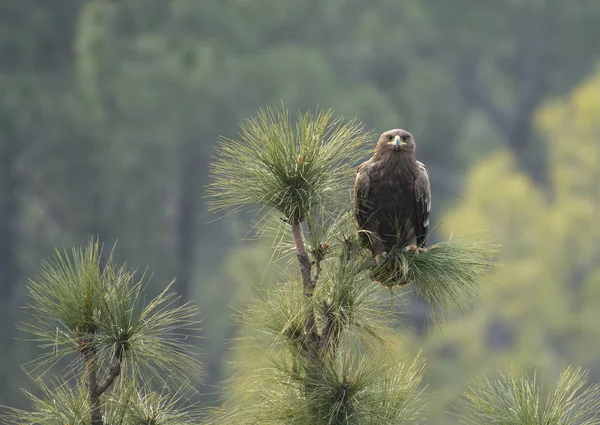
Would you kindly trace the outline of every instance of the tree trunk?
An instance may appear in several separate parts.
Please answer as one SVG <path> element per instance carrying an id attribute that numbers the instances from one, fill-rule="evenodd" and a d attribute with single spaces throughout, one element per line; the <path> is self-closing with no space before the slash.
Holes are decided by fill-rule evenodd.
<path id="1" fill-rule="evenodd" d="M 79 339 L 80 349 L 83 359 L 85 367 L 85 375 L 87 380 L 88 390 L 88 394 L 90 405 L 90 413 L 91 425 L 103 425 L 102 414 L 100 402 L 100 394 L 98 390 L 97 373 L 97 352 L 95 344 L 93 330 L 89 329 L 87 332 L 88 337 L 82 337 Z"/>

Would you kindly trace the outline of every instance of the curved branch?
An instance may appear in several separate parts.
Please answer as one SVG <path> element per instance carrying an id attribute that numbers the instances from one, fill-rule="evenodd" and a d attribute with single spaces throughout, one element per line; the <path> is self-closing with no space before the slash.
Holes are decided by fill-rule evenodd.
<path id="1" fill-rule="evenodd" d="M 97 392 L 99 396 L 106 391 L 110 387 L 114 381 L 120 374 L 121 370 L 121 366 L 123 354 L 123 347 L 121 344 L 117 344 L 113 357 L 110 364 L 108 374 L 102 383 L 97 387 Z"/>

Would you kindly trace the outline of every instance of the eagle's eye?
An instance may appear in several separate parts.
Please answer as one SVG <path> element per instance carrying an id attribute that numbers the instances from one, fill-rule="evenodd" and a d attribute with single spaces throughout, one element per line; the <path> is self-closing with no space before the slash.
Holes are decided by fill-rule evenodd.
<path id="1" fill-rule="evenodd" d="M 404 143 L 405 142 L 409 140 L 409 136 L 407 135 L 403 135 L 402 137 L 401 135 L 401 139 Z"/>
<path id="2" fill-rule="evenodd" d="M 387 136 L 388 140 L 392 140 L 394 136 L 393 135 L 389 135 Z"/>

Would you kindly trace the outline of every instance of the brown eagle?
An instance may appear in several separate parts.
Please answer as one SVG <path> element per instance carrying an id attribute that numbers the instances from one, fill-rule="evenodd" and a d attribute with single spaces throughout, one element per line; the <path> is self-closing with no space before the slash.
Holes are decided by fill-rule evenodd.
<path id="1" fill-rule="evenodd" d="M 431 203 L 431 188 L 426 167 L 415 158 L 416 147 L 414 137 L 407 130 L 395 129 L 383 133 L 378 141 L 372 158 L 358 167 L 354 189 L 354 213 L 362 240 L 370 249 L 378 263 L 395 245 L 404 250 L 426 251 L 423 246 L 428 232 Z"/>

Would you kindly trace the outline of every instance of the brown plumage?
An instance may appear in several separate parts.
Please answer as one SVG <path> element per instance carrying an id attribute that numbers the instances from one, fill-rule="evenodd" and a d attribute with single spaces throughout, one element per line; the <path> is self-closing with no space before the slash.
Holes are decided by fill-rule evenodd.
<path id="1" fill-rule="evenodd" d="M 415 153 L 416 148 L 413 136 L 407 130 L 395 129 L 385 132 L 380 136 L 372 158 L 358 167 L 354 189 L 354 211 L 362 240 L 368 245 L 377 261 L 395 246 L 408 250 L 422 250 L 429 227 L 429 214 L 431 206 L 431 194 L 428 174 L 424 165 L 416 160 Z"/>

